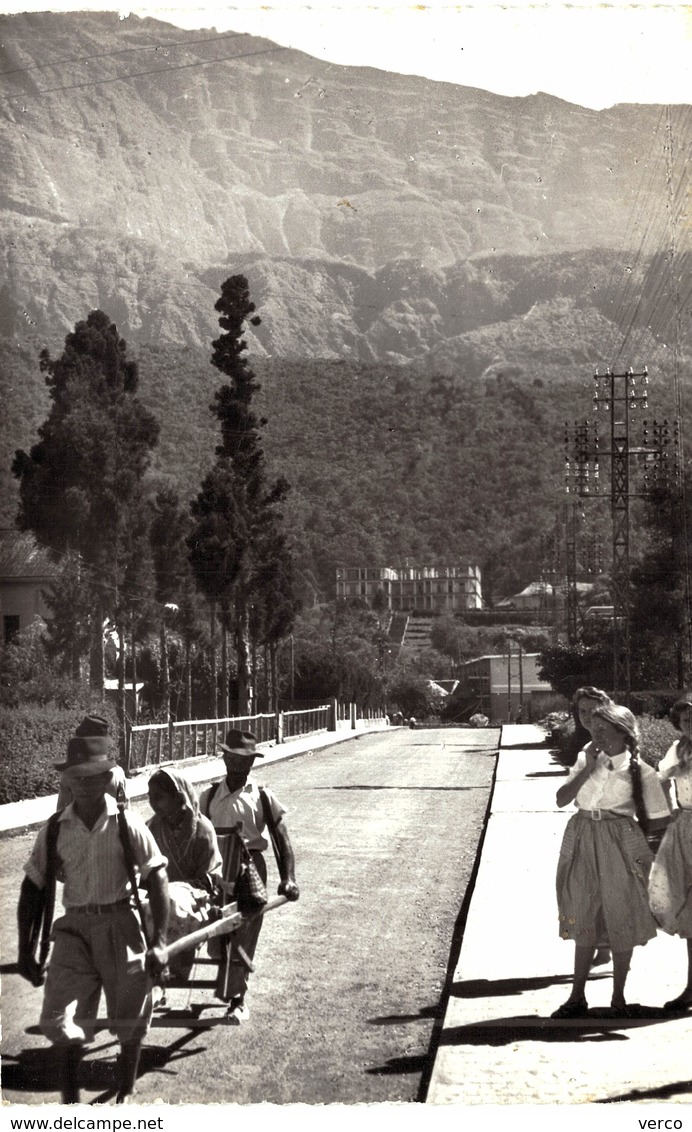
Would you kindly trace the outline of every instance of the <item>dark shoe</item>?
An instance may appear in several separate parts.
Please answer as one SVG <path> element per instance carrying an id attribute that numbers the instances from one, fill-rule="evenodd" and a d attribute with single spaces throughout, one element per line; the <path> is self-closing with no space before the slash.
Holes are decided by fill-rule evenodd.
<path id="1" fill-rule="evenodd" d="M 552 1013 L 550 1017 L 554 1019 L 563 1019 L 585 1017 L 588 1012 L 588 1004 L 584 998 L 575 1000 L 569 1000 L 562 1004 L 557 1010 Z"/>
<path id="2" fill-rule="evenodd" d="M 230 1001 L 224 1020 L 227 1025 L 239 1025 L 249 1020 L 250 1013 L 243 997 L 237 997 Z"/>
<path id="3" fill-rule="evenodd" d="M 662 1009 L 667 1013 L 683 1013 L 692 1008 L 692 990 L 686 989 L 680 995 L 673 999 L 666 1002 Z"/>

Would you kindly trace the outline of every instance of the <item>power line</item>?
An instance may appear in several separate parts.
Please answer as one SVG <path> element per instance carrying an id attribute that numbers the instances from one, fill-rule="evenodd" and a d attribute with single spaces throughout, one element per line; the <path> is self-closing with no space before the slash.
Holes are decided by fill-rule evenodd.
<path id="1" fill-rule="evenodd" d="M 274 46 L 256 51 L 246 52 L 211 60 L 200 60 L 190 63 L 180 64 L 108 78 L 91 80 L 79 83 L 67 84 L 51 88 L 39 88 L 35 91 L 22 93 L 21 97 L 35 97 L 50 94 L 106 85 L 154 75 L 168 74 L 182 70 L 209 66 L 225 62 L 284 51 L 289 49 L 281 46 Z M 18 99 L 18 95 L 12 97 Z"/>
<path id="2" fill-rule="evenodd" d="M 88 64 L 97 59 L 113 58 L 120 55 L 144 51 L 153 51 L 177 49 L 181 47 L 196 46 L 249 35 L 243 32 L 234 32 L 228 34 L 200 39 L 135 45 L 114 51 L 98 52 L 91 55 L 77 56 L 45 63 L 37 63 L 22 67 L 11 68 L 0 72 L 0 78 L 9 75 L 65 66 L 73 64 Z"/>

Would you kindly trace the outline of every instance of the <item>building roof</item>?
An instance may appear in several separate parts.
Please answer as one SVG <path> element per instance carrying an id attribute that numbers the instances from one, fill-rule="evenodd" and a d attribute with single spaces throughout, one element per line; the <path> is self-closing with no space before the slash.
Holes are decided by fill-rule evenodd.
<path id="1" fill-rule="evenodd" d="M 31 532 L 25 532 L 11 529 L 0 529 L 0 578 L 4 580 L 41 579 L 52 578 L 57 575 L 57 566 L 49 551 L 39 545 Z"/>

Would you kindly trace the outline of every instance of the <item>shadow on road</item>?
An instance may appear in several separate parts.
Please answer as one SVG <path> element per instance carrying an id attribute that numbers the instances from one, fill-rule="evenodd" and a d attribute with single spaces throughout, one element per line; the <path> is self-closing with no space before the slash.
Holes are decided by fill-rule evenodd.
<path id="1" fill-rule="evenodd" d="M 673 1020 L 659 1007 L 632 1004 L 628 1007 L 631 1017 L 611 1017 L 608 1008 L 595 1008 L 587 1012 L 584 1017 L 573 1019 L 556 1019 L 532 1016 L 510 1016 L 448 1028 L 444 1030 L 440 1040 L 440 1046 L 463 1045 L 477 1045 L 499 1046 L 523 1041 L 544 1042 L 588 1042 L 627 1041 L 626 1030 L 660 1024 L 664 1019 Z"/>
<path id="2" fill-rule="evenodd" d="M 421 1075 L 429 1069 L 429 1054 L 398 1057 L 389 1059 L 385 1065 L 370 1068 L 366 1070 L 367 1074 L 373 1076 L 404 1075 Z M 422 1099 L 417 1096 L 417 1100 Z"/>
<path id="3" fill-rule="evenodd" d="M 692 1094 L 692 1080 L 676 1082 L 650 1089 L 644 1090 L 634 1089 L 626 1093 L 606 1098 L 602 1103 L 620 1103 L 624 1101 L 632 1102 L 650 1100 L 664 1100 L 682 1094 Z"/>
<path id="4" fill-rule="evenodd" d="M 346 785 L 335 785 L 312 787 L 317 791 L 327 790 L 331 791 L 378 790 L 404 791 L 409 790 L 420 792 L 440 791 L 448 792 L 488 791 L 485 786 L 412 786 L 360 784 L 348 784 Z"/>
<path id="5" fill-rule="evenodd" d="M 546 989 L 551 986 L 571 983 L 573 977 L 568 974 L 494 980 L 487 980 L 479 979 L 454 982 L 450 988 L 450 997 L 466 998 L 502 997 L 534 990 Z M 612 978 L 610 974 L 590 974 L 590 983 L 603 978 Z"/>
<path id="6" fill-rule="evenodd" d="M 47 1045 L 43 1047 L 25 1049 L 16 1055 L 9 1053 L 3 1055 L 2 1083 L 4 1092 L 13 1090 L 19 1093 L 42 1094 L 60 1094 L 61 1082 L 56 1073 L 56 1060 L 52 1046 Z M 84 1093 L 98 1093 L 90 1103 L 103 1104 L 114 1098 L 116 1093 L 116 1060 L 120 1044 L 114 1040 L 86 1053 L 79 1070 L 79 1086 Z M 174 1075 L 176 1070 L 168 1066 L 204 1052 L 205 1047 L 184 1051 L 184 1046 L 198 1034 L 199 1030 L 182 1035 L 169 1045 L 143 1044 L 138 1081 L 151 1072 Z"/>
<path id="7" fill-rule="evenodd" d="M 440 1003 L 434 1006 L 423 1007 L 415 1014 L 393 1015 L 381 1016 L 369 1019 L 368 1024 L 378 1026 L 395 1025 L 429 1019 L 435 1019 L 442 1016 L 442 1008 Z"/>
<path id="8" fill-rule="evenodd" d="M 17 1056 L 9 1053 L 3 1055 L 2 1083 L 4 1091 L 11 1090 L 36 1094 L 48 1093 L 60 1094 L 61 1082 L 56 1073 L 56 1059 L 52 1047 L 47 1045 L 43 1047 L 24 1049 Z M 115 1056 L 103 1058 L 104 1052 L 111 1049 L 117 1051 L 118 1043 L 114 1041 L 98 1049 L 98 1057 L 90 1057 L 86 1055 L 80 1068 L 80 1086 L 88 1091 L 111 1090 L 114 1096 L 115 1072 Z"/>

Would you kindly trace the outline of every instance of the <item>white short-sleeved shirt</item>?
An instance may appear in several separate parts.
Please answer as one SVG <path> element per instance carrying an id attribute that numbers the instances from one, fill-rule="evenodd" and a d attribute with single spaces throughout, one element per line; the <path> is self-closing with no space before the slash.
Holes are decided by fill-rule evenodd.
<path id="1" fill-rule="evenodd" d="M 629 765 L 629 751 L 611 758 L 600 752 L 597 757 L 596 766 L 587 780 L 580 788 L 574 801 L 578 809 L 602 809 L 629 816 L 636 816 Z M 657 773 L 639 758 L 643 796 L 648 818 L 652 820 L 667 817 L 670 813 Z M 586 766 L 586 754 L 582 751 L 571 769 L 568 783 Z"/>
<path id="2" fill-rule="evenodd" d="M 200 810 L 203 815 L 208 816 L 217 832 L 241 825 L 240 833 L 248 849 L 264 852 L 269 846 L 269 840 L 264 834 L 265 825 L 258 783 L 250 777 L 240 790 L 231 792 L 225 779 L 220 782 L 216 788 L 210 787 L 203 791 L 200 797 Z M 276 823 L 286 813 L 286 809 L 270 789 L 263 787 Z M 210 805 L 208 800 L 211 790 L 215 790 Z"/>
<path id="3" fill-rule="evenodd" d="M 94 903 L 105 904 L 121 900 L 132 894 L 118 827 L 118 806 L 114 798 L 107 793 L 104 797 L 105 809 L 91 830 L 79 818 L 72 803 L 60 814 L 57 844 L 58 864 L 57 879 L 64 882 L 63 904 L 66 908 Z M 142 818 L 131 810 L 124 810 L 133 851 L 140 876 L 144 880 L 154 868 L 165 867 L 167 862 Z M 31 855 L 24 868 L 29 879 L 40 888 L 45 886 L 47 862 L 47 824 L 38 833 Z"/>
<path id="4" fill-rule="evenodd" d="M 688 758 L 686 766 L 681 766 L 678 760 L 678 753 L 679 741 L 675 741 L 671 746 L 658 766 L 658 773 L 662 780 L 674 779 L 677 801 L 680 807 L 686 809 L 692 809 L 692 758 Z"/>

